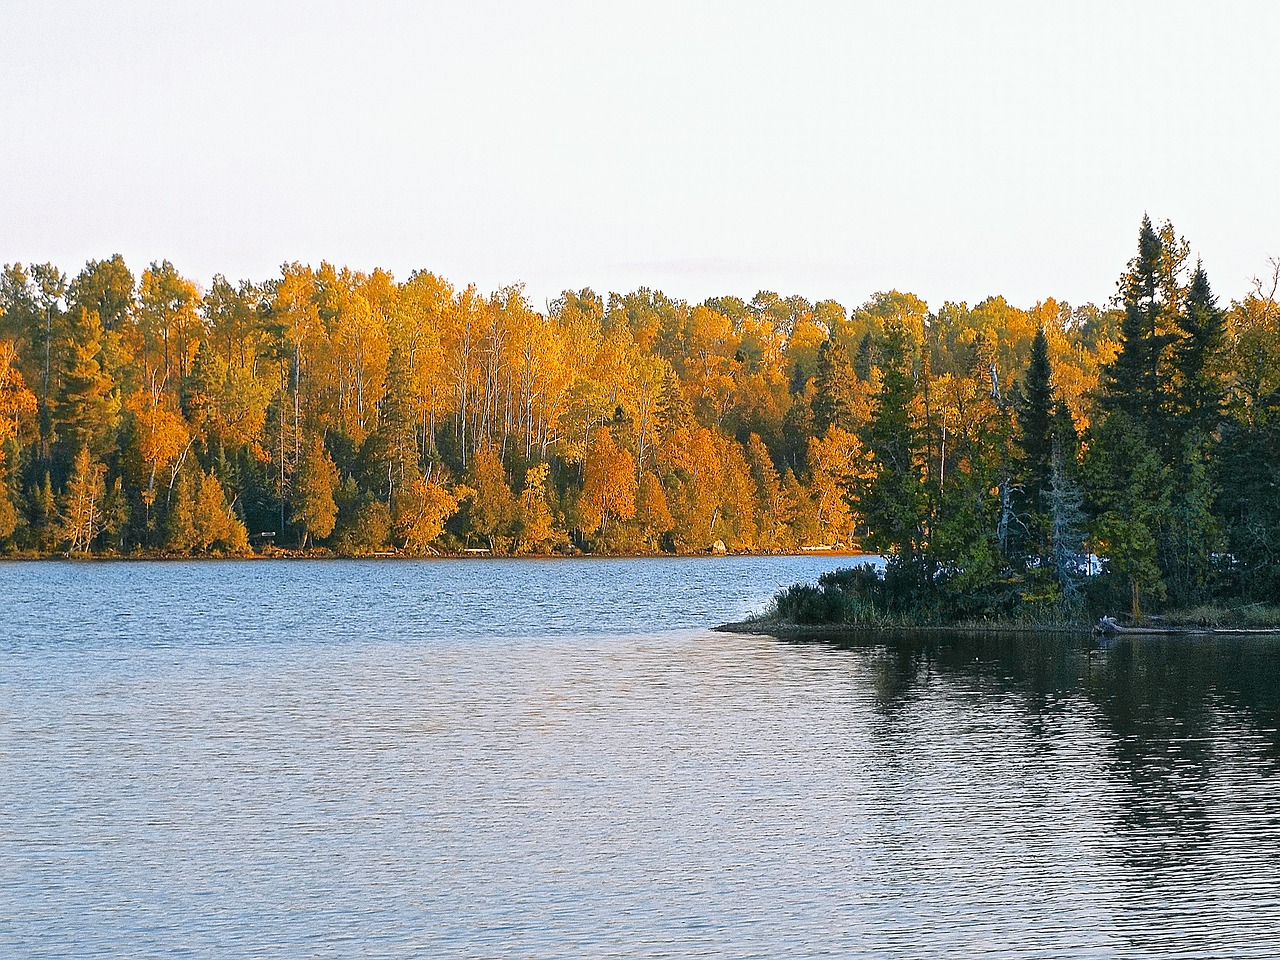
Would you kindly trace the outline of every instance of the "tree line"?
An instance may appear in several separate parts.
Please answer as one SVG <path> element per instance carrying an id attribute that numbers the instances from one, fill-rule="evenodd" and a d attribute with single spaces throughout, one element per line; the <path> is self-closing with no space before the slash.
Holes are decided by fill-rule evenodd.
<path id="1" fill-rule="evenodd" d="M 1171 225 L 1143 221 L 1138 249 L 1109 304 L 1073 307 L 1049 298 L 1024 311 L 997 297 L 931 309 L 915 295 L 890 291 L 854 308 L 769 293 L 690 304 L 645 288 L 621 295 L 569 290 L 537 310 L 517 285 L 486 294 L 419 270 L 400 282 L 387 273 L 288 264 L 270 281 L 233 283 L 219 275 L 204 289 L 163 260 L 135 276 L 120 256 L 88 263 L 71 279 L 53 264 L 7 265 L 0 276 L 0 550 L 17 553 L 204 555 L 287 549 L 417 555 L 477 548 L 498 553 L 703 551 L 719 540 L 729 549 L 771 551 L 858 543 L 893 556 L 897 581 L 925 593 L 1061 598 L 1078 592 L 1091 554 L 1105 559 L 1106 581 L 1136 603 L 1193 600 L 1226 590 L 1257 597 L 1277 587 L 1280 510 L 1274 475 L 1280 440 L 1277 275 L 1223 306 Z"/>

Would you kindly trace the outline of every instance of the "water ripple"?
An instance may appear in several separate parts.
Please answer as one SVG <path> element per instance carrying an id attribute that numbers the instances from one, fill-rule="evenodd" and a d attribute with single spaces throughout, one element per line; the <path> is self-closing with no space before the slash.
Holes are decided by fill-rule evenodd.
<path id="1" fill-rule="evenodd" d="M 817 575 L 830 559 L 494 563 L 0 565 L 6 616 L 0 627 L 0 956 L 33 957 L 1273 957 L 1280 953 L 1280 739 L 1275 731 L 1277 651 L 1268 645 L 1127 644 L 1099 653 L 1068 643 L 997 640 L 833 647 L 710 634 L 704 626 L 759 605 L 780 584 Z"/>

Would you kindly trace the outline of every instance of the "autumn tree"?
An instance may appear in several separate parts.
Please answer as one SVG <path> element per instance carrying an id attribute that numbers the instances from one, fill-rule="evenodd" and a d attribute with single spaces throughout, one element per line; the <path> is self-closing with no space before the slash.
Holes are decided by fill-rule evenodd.
<path id="1" fill-rule="evenodd" d="M 306 442 L 295 480 L 292 507 L 292 519 L 301 529 L 299 549 L 306 550 L 309 541 L 323 539 L 333 531 L 337 514 L 334 494 L 338 481 L 338 471 L 325 446 L 323 438 L 318 435 L 311 435 Z"/>
<path id="2" fill-rule="evenodd" d="M 515 553 L 547 552 L 557 539 L 554 521 L 548 501 L 548 484 L 550 468 L 546 462 L 531 467 L 526 471 L 524 484 L 518 501 L 515 528 Z"/>
<path id="3" fill-rule="evenodd" d="M 105 466 L 94 461 L 88 447 L 82 446 L 75 459 L 73 471 L 62 499 L 61 510 L 61 538 L 67 545 L 68 553 L 87 553 L 101 530 L 104 522 L 103 507 L 106 491 L 104 482 Z"/>
<path id="4" fill-rule="evenodd" d="M 505 471 L 497 450 L 493 445 L 486 445 L 477 450 L 473 457 L 465 484 L 473 491 L 468 503 L 467 513 L 469 530 L 483 539 L 494 552 L 509 539 L 516 511 L 516 501 L 507 482 Z"/>
<path id="5" fill-rule="evenodd" d="M 598 430 L 588 453 L 582 491 L 579 501 L 579 513 L 581 529 L 585 534 L 606 533 L 610 519 L 628 521 L 634 518 L 636 510 L 636 494 L 638 482 L 630 455 L 616 444 L 609 429 Z"/>

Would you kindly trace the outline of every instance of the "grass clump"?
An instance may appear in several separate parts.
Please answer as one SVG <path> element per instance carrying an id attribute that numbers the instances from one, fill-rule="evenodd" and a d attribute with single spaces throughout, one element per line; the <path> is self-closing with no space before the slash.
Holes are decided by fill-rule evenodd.
<path id="1" fill-rule="evenodd" d="M 1081 612 L 1058 598 L 1042 602 L 1028 596 L 1025 581 L 1012 578 L 961 590 L 953 579 L 910 563 L 892 561 L 882 569 L 870 563 L 821 574 L 816 584 L 795 584 L 779 592 L 757 621 L 808 626 L 891 627 L 962 627 L 970 628 L 1011 627 L 1041 628 L 1070 626 L 1079 622 Z"/>

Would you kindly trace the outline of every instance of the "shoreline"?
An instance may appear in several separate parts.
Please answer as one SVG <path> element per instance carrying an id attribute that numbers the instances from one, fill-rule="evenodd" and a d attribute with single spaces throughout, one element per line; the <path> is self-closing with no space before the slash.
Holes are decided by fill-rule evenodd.
<path id="1" fill-rule="evenodd" d="M 770 636 L 785 640 L 820 639 L 838 639 L 842 637 L 909 636 L 933 636 L 959 633 L 977 635 L 1037 634 L 1067 636 L 1094 636 L 1093 626 L 1075 625 L 1048 625 L 989 623 L 925 624 L 915 625 L 821 624 L 805 625 L 781 622 L 738 621 L 718 625 L 712 628 L 716 632 L 758 636 Z"/>
<path id="2" fill-rule="evenodd" d="M 1280 640 L 1280 626 L 1250 628 L 1183 625 L 1154 628 L 1136 628 L 1110 633 L 1099 630 L 1095 625 L 1067 624 L 958 623 L 953 624 L 884 625 L 828 624 L 803 625 L 784 622 L 739 621 L 721 624 L 711 628 L 716 632 L 758 636 L 769 636 L 784 640 L 834 640 L 847 637 L 851 638 L 900 637 L 916 636 L 923 637 L 956 634 L 973 636 L 988 635 L 1028 635 L 1088 637 L 1100 640 L 1239 637 L 1274 637 Z"/>
<path id="3" fill-rule="evenodd" d="M 635 559 L 669 560 L 682 559 L 719 559 L 741 557 L 771 558 L 808 557 L 861 558 L 874 556 L 857 550 L 740 551 L 696 551 L 665 553 L 650 552 L 514 554 L 493 552 L 486 550 L 416 554 L 393 552 L 365 554 L 340 554 L 329 551 L 299 551 L 282 549 L 239 555 L 192 555 L 157 552 L 87 554 L 69 555 L 61 552 L 0 554 L 0 562 L 38 563 L 48 561 L 81 563 L 116 562 L 248 562 L 281 560 L 290 561 L 444 561 L 532 560 L 537 561 Z"/>

